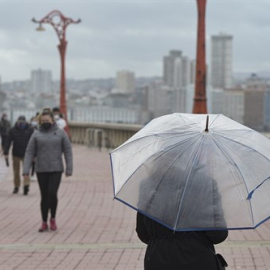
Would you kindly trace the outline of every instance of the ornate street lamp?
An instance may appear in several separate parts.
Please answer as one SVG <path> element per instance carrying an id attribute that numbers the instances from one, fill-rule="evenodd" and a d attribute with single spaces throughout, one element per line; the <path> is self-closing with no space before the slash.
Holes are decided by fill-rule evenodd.
<path id="1" fill-rule="evenodd" d="M 66 92 L 65 69 L 65 57 L 67 44 L 66 37 L 66 29 L 68 25 L 72 23 L 76 24 L 82 21 L 79 19 L 76 21 L 70 18 L 64 16 L 61 12 L 57 10 L 54 10 L 50 12 L 50 13 L 40 20 L 35 20 L 37 19 L 33 18 L 32 21 L 39 24 L 38 28 L 35 30 L 39 31 L 43 31 L 45 30 L 42 25 L 42 24 L 46 23 L 51 24 L 55 31 L 59 39 L 60 43 L 58 47 L 60 53 L 61 67 L 61 71 L 60 94 L 60 110 L 67 122 L 68 124 L 67 118 L 67 114 L 66 99 L 65 94 L 66 96 Z M 68 125 L 67 127 L 67 133 L 68 131 Z"/>
<path id="2" fill-rule="evenodd" d="M 197 0 L 198 13 L 198 17 L 197 40 L 197 45 L 196 68 L 196 72 L 195 93 L 193 109 L 193 113 L 202 114 L 206 114 L 207 112 L 206 97 L 206 68 L 205 45 L 205 16 L 206 0 Z"/>

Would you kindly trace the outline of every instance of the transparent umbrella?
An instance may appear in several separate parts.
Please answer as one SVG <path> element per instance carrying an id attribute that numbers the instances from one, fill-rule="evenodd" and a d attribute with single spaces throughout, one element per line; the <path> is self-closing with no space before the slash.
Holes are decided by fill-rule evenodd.
<path id="1" fill-rule="evenodd" d="M 261 134 L 222 115 L 185 114 L 175 113 L 157 118 L 153 120 L 123 144 L 110 153 L 115 198 L 145 215 L 173 230 L 180 231 L 236 229 L 254 229 L 270 217 L 270 151 L 270 140 Z"/>

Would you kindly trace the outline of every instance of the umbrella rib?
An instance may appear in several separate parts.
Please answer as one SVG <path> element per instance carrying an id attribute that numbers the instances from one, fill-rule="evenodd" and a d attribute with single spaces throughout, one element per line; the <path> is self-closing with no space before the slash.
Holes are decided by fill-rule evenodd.
<path id="1" fill-rule="evenodd" d="M 180 156 L 184 154 L 185 152 L 185 151 L 183 152 L 175 157 L 175 158 L 171 163 L 169 167 L 168 167 L 166 171 L 163 175 L 163 176 L 159 182 L 156 188 L 157 190 L 159 186 L 164 178 L 166 174 L 176 161 L 179 157 Z M 174 148 L 178 147 L 179 143 L 175 144 L 173 147 L 169 148 L 165 153 L 164 151 L 163 155 L 167 153 L 166 152 L 167 152 Z M 150 203 L 153 200 L 154 196 L 154 194 L 153 194 L 149 201 Z M 139 169 L 143 164 L 142 162 L 141 166 L 140 166 L 136 169 Z M 134 174 L 136 172 L 135 170 Z M 186 139 L 189 140 L 191 139 Z"/>
<path id="2" fill-rule="evenodd" d="M 235 143 L 242 145 L 255 152 L 263 157 L 267 160 L 270 161 L 270 159 L 266 157 L 266 156 L 259 152 L 255 149 L 248 146 L 249 145 L 243 144 L 241 143 L 228 138 L 222 135 L 217 134 L 220 136 L 225 139 L 232 141 Z M 247 199 L 250 200 L 252 196 L 255 191 L 256 190 L 260 187 L 267 181 L 270 179 L 270 176 L 265 179 L 251 191 L 249 193 L 249 191 L 247 188 L 248 194 Z"/>
<path id="3" fill-rule="evenodd" d="M 114 195 L 116 196 L 120 191 L 128 182 L 131 178 L 144 164 L 148 160 L 153 157 L 156 153 L 154 153 L 154 154 L 145 159 L 140 165 L 140 166 L 137 167 L 136 170 L 135 170 L 130 174 L 131 175 L 127 177 L 127 179 L 121 188 L 121 189 L 119 189 L 118 193 Z M 164 149 L 165 150 L 163 154 L 163 156 L 167 152 L 176 147 L 180 144 L 180 141 L 176 143 L 173 145 L 169 145 L 171 146 Z M 192 137 L 188 137 L 188 138 L 182 141 L 181 142 L 181 144 L 187 142 L 187 141 L 192 140 L 191 145 L 194 141 L 194 140 L 198 135 L 197 133 L 196 136 Z M 170 164 L 173 165 L 173 164 L 174 163 Z M 161 180 L 162 182 L 162 179 Z"/>
<path id="4" fill-rule="evenodd" d="M 254 188 L 248 195 L 247 199 L 250 200 L 252 197 L 254 192 L 259 188 L 267 181 L 270 179 L 270 177 L 267 177 L 266 179 L 262 181 L 259 185 L 256 185 L 258 186 Z"/>
<path id="5" fill-rule="evenodd" d="M 144 129 L 154 128 L 150 126 L 152 126 L 156 124 L 156 121 L 154 121 L 158 119 L 154 119 L 150 122 L 135 134 L 134 133 L 134 137 L 136 134 L 140 134 L 141 130 Z M 186 124 L 182 125 L 181 124 L 181 129 L 185 128 L 185 125 L 192 127 L 198 123 L 195 122 L 189 125 L 189 122 L 185 120 L 181 114 L 180 116 Z M 156 134 L 154 133 L 149 135 L 144 135 L 143 137 L 137 138 L 134 140 L 132 140 L 133 135 L 128 141 L 127 139 L 126 143 L 129 143 L 138 140 L 138 139 L 154 135 Z M 175 113 L 175 117 L 172 119 L 167 120 L 166 123 L 167 124 L 171 122 L 174 122 L 179 116 L 179 114 Z M 158 135 L 159 134 L 170 134 L 171 132 L 168 133 L 166 132 L 160 131 L 156 131 Z M 172 134 L 177 133 L 177 134 L 182 133 L 178 131 L 176 132 L 172 132 L 172 133 Z M 185 131 L 186 133 L 186 130 Z"/>
<path id="6" fill-rule="evenodd" d="M 220 114 L 218 114 L 211 122 L 210 124 L 209 122 L 209 127 L 213 125 L 216 120 L 220 117 Z"/>
<path id="7" fill-rule="evenodd" d="M 221 114 L 218 114 L 211 123 L 210 125 L 209 123 L 209 127 L 213 124 L 214 124 L 215 121 L 222 116 L 225 116 Z M 227 126 L 228 124 L 229 123 L 225 123 L 215 126 L 213 130 L 217 128 L 217 129 L 221 130 L 219 129 L 223 126 Z M 241 129 L 237 129 L 239 130 L 243 130 L 244 131 L 248 130 L 252 130 L 251 129 L 245 126 L 242 126 L 245 128 Z M 235 129 L 230 129 L 232 130 L 224 129 L 227 131 L 235 131 Z M 237 122 L 236 123 L 237 125 L 241 125 Z M 236 122 L 232 120 L 233 119 L 229 119 L 231 120 L 234 122 Z"/>
<path id="8" fill-rule="evenodd" d="M 179 137 L 179 133 L 178 132 L 175 136 L 167 137 L 162 138 L 161 140 L 167 141 L 166 140 Z M 152 141 L 150 142 L 146 145 L 143 147 L 145 148 L 152 144 L 156 143 L 156 141 Z M 136 154 L 142 150 L 139 147 L 136 152 L 133 153 L 133 155 Z M 146 137 L 143 137 L 139 138 L 129 143 L 132 143 L 140 139 L 142 139 L 146 138 Z M 190 140 L 190 136 L 189 138 L 182 141 L 181 143 L 185 142 L 189 140 Z M 122 146 L 120 147 L 123 147 L 130 146 L 128 145 L 130 144 L 126 144 Z M 148 135 L 147 137 L 151 137 L 152 136 L 157 136 L 155 135 Z M 121 164 L 124 165 L 127 161 L 123 163 Z M 162 133 L 165 134 L 171 134 L 169 133 Z M 192 135 L 194 135 L 194 133 L 189 134 Z M 189 135 L 187 134 L 189 133 L 185 134 L 185 135 Z M 170 133 L 173 134 L 175 133 Z"/>
<path id="9" fill-rule="evenodd" d="M 218 134 L 222 132 L 223 132 L 232 133 L 230 134 L 237 132 L 252 132 L 252 130 L 248 129 L 222 129 L 222 126 L 227 126 L 224 124 L 220 124 L 222 125 L 216 126 L 211 130 L 215 133 Z"/>
<path id="10" fill-rule="evenodd" d="M 247 194 L 249 194 L 247 186 L 244 180 L 244 178 L 242 172 L 240 168 L 232 158 L 229 152 L 227 151 L 225 146 L 220 142 L 218 144 L 215 138 L 215 135 L 213 134 L 212 138 L 217 147 L 221 150 L 221 152 L 225 158 L 234 164 L 240 174 L 242 178 L 246 188 Z M 252 207 L 250 200 L 249 199 L 250 210 L 252 214 L 252 223 L 254 226 L 254 217 Z M 226 154 L 226 155 L 224 154 L 225 152 Z"/>
<path id="11" fill-rule="evenodd" d="M 129 146 L 130 143 L 133 143 L 140 140 L 150 137 L 154 136 L 155 137 L 161 135 L 167 135 L 171 134 L 176 136 L 171 137 L 169 138 L 177 137 L 183 134 L 186 135 L 191 135 L 196 134 L 194 135 L 198 134 L 193 132 L 195 131 L 192 130 L 188 132 L 187 131 L 183 131 L 169 132 L 158 132 L 147 135 L 131 140 L 132 138 L 132 137 L 128 140 L 122 145 L 115 149 L 110 153 L 112 153 L 119 149 L 124 147 Z M 152 142 L 148 144 L 155 143 L 156 142 Z"/>
<path id="12" fill-rule="evenodd" d="M 186 118 L 183 117 L 183 114 L 177 114 L 178 116 L 179 117 L 186 123 L 188 124 L 186 125 L 199 127 L 197 122 L 195 120 L 193 123 L 189 123 Z M 188 120 L 190 120 L 189 118 Z"/>
<path id="13" fill-rule="evenodd" d="M 115 190 L 114 188 L 114 196 L 116 197 L 117 195 L 121 190 L 128 182 L 135 173 L 142 167 L 145 162 L 156 154 L 155 152 L 154 154 L 153 154 L 145 159 L 141 163 L 127 178 L 127 179 L 121 187 L 120 189 L 119 187 L 117 194 Z M 190 134 L 195 136 L 190 136 L 184 140 L 180 142 L 176 142 L 174 145 L 170 145 L 170 146 L 164 149 L 164 151 L 168 151 L 169 151 L 175 147 L 177 147 L 181 142 L 181 144 L 186 142 L 190 140 L 192 140 L 191 145 L 199 134 L 191 133 L 193 134 Z M 113 151 L 112 153 L 111 151 L 110 156 L 112 158 Z M 138 150 L 136 153 L 137 153 L 141 151 L 139 148 Z M 114 172 L 113 174 L 113 180 L 114 178 Z M 112 168 L 112 172 L 114 171 Z M 125 145 L 121 146 L 124 147 Z M 166 152 L 164 152 L 165 155 Z M 124 164 L 123 162 L 122 166 Z M 177 137 L 179 136 L 174 136 Z M 172 138 L 171 136 L 170 139 Z M 149 145 L 151 144 L 150 142 Z M 115 188 L 115 183 L 114 186 Z M 167 137 L 166 139 L 168 139 Z"/>
<path id="14" fill-rule="evenodd" d="M 188 183 L 190 179 L 192 169 L 190 169 L 189 173 L 188 174 L 187 181 L 186 179 L 185 185 L 182 196 L 179 206 L 177 215 L 174 227 L 174 230 L 176 230 L 176 227 L 179 219 L 182 206 L 184 199 L 185 193 Z M 196 153 L 193 159 L 191 158 L 189 162 L 192 161 L 193 164 L 197 159 L 198 153 L 200 149 L 200 147 L 203 142 L 203 141 L 202 139 L 200 143 L 197 148 L 197 149 L 194 150 L 194 153 L 196 150 Z M 193 156 L 192 154 L 191 156 Z M 190 167 L 192 168 L 192 166 Z"/>
<path id="15" fill-rule="evenodd" d="M 244 146 L 249 149 L 257 153 L 262 156 L 267 160 L 270 161 L 270 159 L 266 157 L 266 156 L 259 152 L 255 149 L 247 145 L 240 142 L 234 140 L 225 136 L 220 133 L 215 132 L 215 135 L 217 135 L 225 139 L 233 142 L 239 145 Z"/>
<path id="16" fill-rule="evenodd" d="M 154 156 L 155 155 L 152 155 L 142 162 L 142 164 L 136 168 L 136 170 L 129 176 L 127 180 L 124 184 L 123 186 L 125 186 L 127 183 L 136 172 L 137 171 L 143 166 L 146 161 Z M 173 147 L 167 147 L 166 151 L 164 151 L 162 155 L 166 154 L 169 151 L 179 146 L 180 143 L 178 141 L 177 143 L 173 145 L 169 145 Z M 175 157 L 175 158 L 171 163 L 167 170 L 165 171 L 167 172 L 178 158 L 185 153 L 185 151 L 183 152 Z M 188 138 L 183 141 L 181 141 L 181 145 L 184 142 L 188 141 L 192 139 L 193 139 L 191 143 L 191 144 L 194 143 L 195 139 L 195 137 L 198 137 L 198 133 L 197 136 L 191 138 Z M 165 172 L 163 176 L 156 187 L 158 188 L 166 174 Z M 153 194 L 149 201 L 149 202 L 152 201 L 154 194 Z M 187 148 L 187 151 L 189 151 L 189 148 Z M 120 193 L 120 190 L 119 191 Z"/>

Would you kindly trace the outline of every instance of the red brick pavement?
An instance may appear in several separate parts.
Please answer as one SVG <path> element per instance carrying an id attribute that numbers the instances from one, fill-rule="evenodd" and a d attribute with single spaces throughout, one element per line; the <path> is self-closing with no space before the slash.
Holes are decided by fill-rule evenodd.
<path id="1" fill-rule="evenodd" d="M 136 212 L 117 201 L 113 200 L 112 182 L 111 178 L 109 156 L 107 152 L 99 152 L 83 146 L 73 145 L 75 169 L 74 174 L 71 178 L 63 178 L 59 192 L 59 204 L 57 218 L 59 230 L 55 232 L 37 233 L 41 220 L 39 208 L 40 195 L 36 181 L 32 181 L 29 196 L 23 196 L 21 190 L 19 194 L 12 194 L 13 185 L 11 168 L 6 168 L 4 160 L 0 158 L 0 270 L 30 270 L 55 269 L 60 270 L 87 269 L 142 270 L 145 247 L 138 239 L 135 232 L 135 222 Z M 217 251 L 222 253 L 229 263 L 228 270 L 270 270 L 270 221 L 253 231 L 238 231 L 230 232 L 229 239 L 222 244 L 217 246 Z"/>

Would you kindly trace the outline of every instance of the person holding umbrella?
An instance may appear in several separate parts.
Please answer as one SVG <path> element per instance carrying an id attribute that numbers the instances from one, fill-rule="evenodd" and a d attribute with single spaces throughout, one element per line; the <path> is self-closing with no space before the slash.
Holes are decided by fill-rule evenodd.
<path id="1" fill-rule="evenodd" d="M 270 199 L 269 195 L 270 185 L 270 140 L 257 132 L 234 121 L 223 115 L 204 115 L 175 113 L 154 119 L 125 142 L 110 153 L 113 184 L 114 198 L 138 211 L 136 229 L 138 236 L 147 246 L 145 257 L 145 270 L 173 269 L 194 270 L 204 269 L 211 270 L 224 269 L 226 263 L 220 254 L 215 253 L 214 245 L 222 242 L 227 238 L 229 230 L 255 229 L 270 218 Z"/>
<path id="2" fill-rule="evenodd" d="M 42 224 L 38 232 L 43 232 L 48 230 L 48 226 L 47 222 L 49 213 L 50 213 L 50 229 L 54 231 L 58 229 L 55 220 L 58 201 L 57 194 L 60 185 L 62 174 L 64 170 L 62 155 L 64 154 L 66 166 L 65 171 L 66 176 L 71 176 L 73 168 L 72 157 L 72 151 L 70 142 L 66 134 L 63 130 L 59 129 L 54 120 L 53 113 L 47 109 L 40 114 L 39 121 L 40 129 L 35 131 L 28 144 L 26 151 L 24 167 L 23 173 L 24 177 L 28 177 L 29 175 L 33 158 L 36 157 L 36 172 L 41 195 L 41 208 Z"/>
<path id="3" fill-rule="evenodd" d="M 147 168 L 147 176 L 141 183 L 139 189 L 139 194 L 136 231 L 139 238 L 143 243 L 147 244 L 147 248 L 144 261 L 144 270 L 161 270 L 165 269 L 176 270 L 180 269 L 195 270 L 205 269 L 210 270 L 219 270 L 218 265 L 218 258 L 216 257 L 214 245 L 222 242 L 228 237 L 228 230 L 198 231 L 192 228 L 193 219 L 199 220 L 197 223 L 203 228 L 205 220 L 210 215 L 206 213 L 209 204 L 213 204 L 211 212 L 213 212 L 214 220 L 212 224 L 221 228 L 226 228 L 221 202 L 221 198 L 214 180 L 210 181 L 210 187 L 203 188 L 201 181 L 197 181 L 196 176 L 192 184 L 192 193 L 197 195 L 191 197 L 190 204 L 184 206 L 189 209 L 189 213 L 182 216 L 178 211 L 179 203 L 184 196 L 186 181 L 179 175 L 184 174 L 180 164 L 175 161 L 168 170 L 159 160 L 158 164 L 152 163 L 151 167 Z M 176 224 L 179 217 L 184 220 L 187 228 L 182 231 L 176 231 L 164 224 Z M 157 222 L 153 216 L 158 212 L 164 213 L 162 221 Z M 177 150 L 171 155 L 166 157 L 173 160 L 173 156 L 177 156 Z M 203 174 L 200 174 L 201 179 L 205 178 Z M 175 210 L 180 215 L 174 215 Z M 154 192 L 158 189 L 163 192 Z M 149 213 L 150 218 L 144 213 Z"/>
<path id="4" fill-rule="evenodd" d="M 214 244 L 218 244 L 224 241 L 228 235 L 228 231 L 200 231 L 174 232 L 161 224 L 138 212 L 137 215 L 137 222 L 136 231 L 140 240 L 148 246 L 145 254 L 144 265 L 144 270 L 163 270 L 168 269 L 173 270 L 177 270 L 181 269 L 186 270 L 198 270 L 202 269 L 213 270 L 225 269 L 218 266 L 220 262 L 217 259 L 215 252 Z M 226 266 L 226 261 L 222 266 Z"/>
<path id="5" fill-rule="evenodd" d="M 14 194 L 18 193 L 21 181 L 20 163 L 24 163 L 24 158 L 27 145 L 34 131 L 31 126 L 27 122 L 24 115 L 19 116 L 15 125 L 9 131 L 4 148 L 4 155 L 7 162 L 8 162 L 8 156 L 11 145 L 13 145 L 12 154 L 13 165 L 14 183 L 14 188 L 13 192 Z M 24 195 L 27 195 L 29 191 L 29 186 L 30 184 L 29 177 L 25 177 L 23 185 L 24 186 L 23 191 Z"/>
<path id="6" fill-rule="evenodd" d="M 270 219 L 270 140 L 261 134 L 221 114 L 190 114 L 174 113 L 154 119 L 141 129 L 128 140 L 110 153 L 111 165 L 114 188 L 114 197 L 137 211 L 137 232 L 140 239 L 148 245 L 145 257 L 145 269 L 170 269 L 197 270 L 204 269 L 211 270 L 224 269 L 226 263 L 220 254 L 215 254 L 213 245 L 225 241 L 229 230 L 255 229 L 266 221 Z"/>

